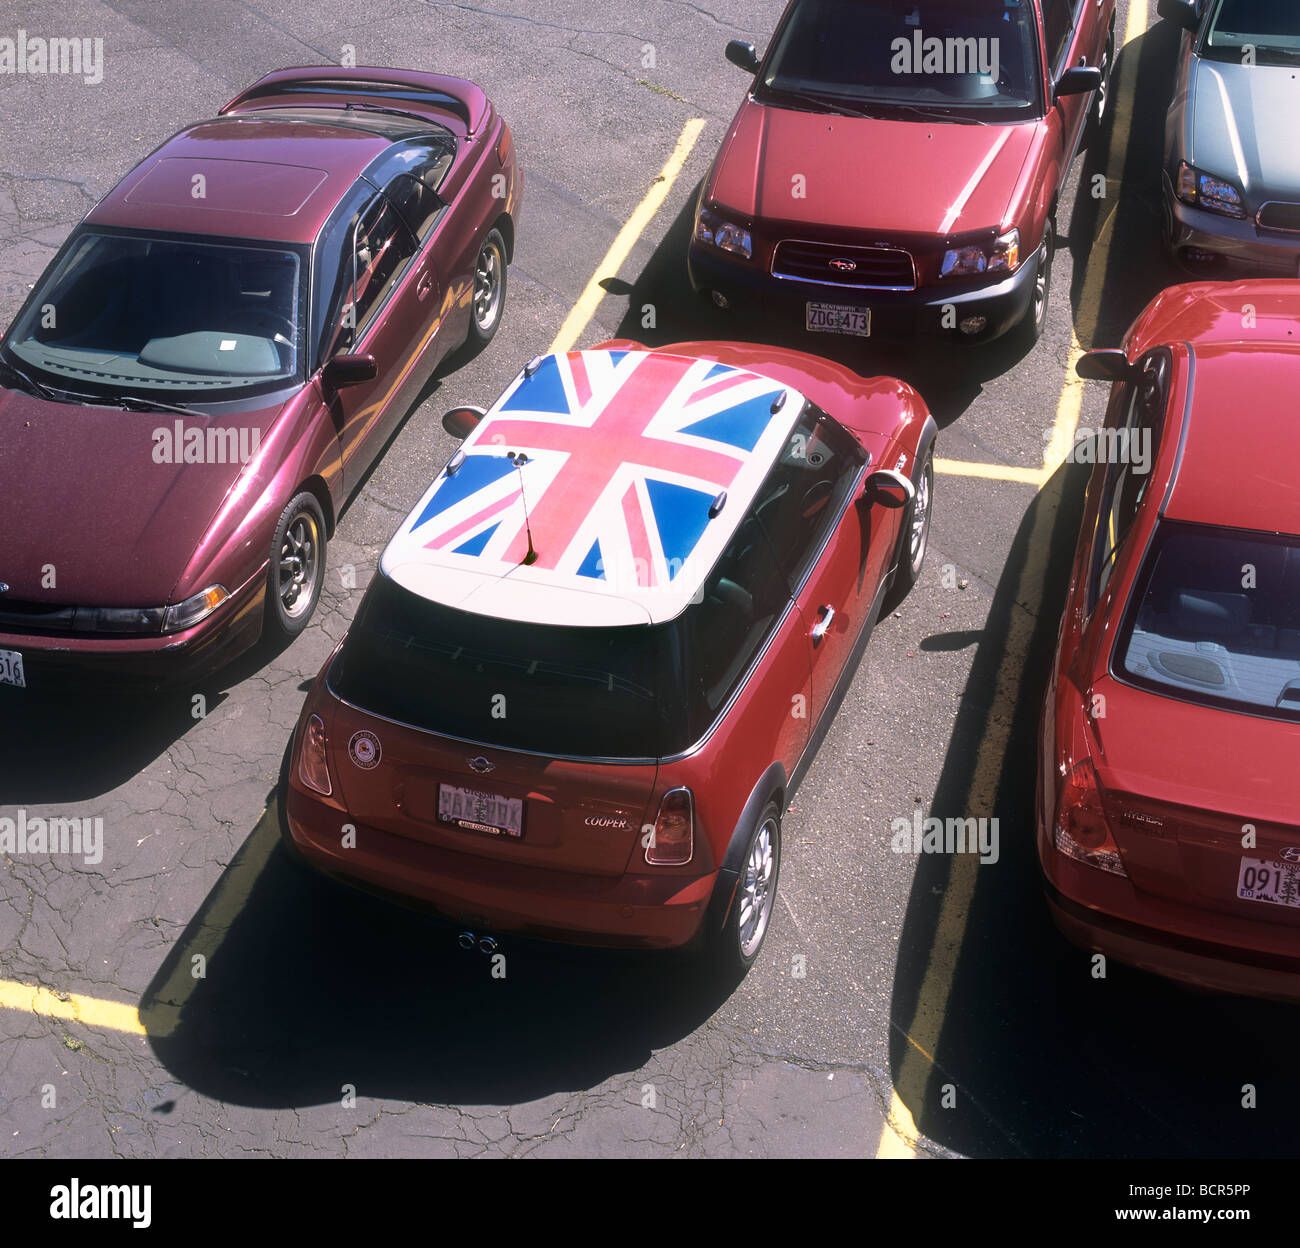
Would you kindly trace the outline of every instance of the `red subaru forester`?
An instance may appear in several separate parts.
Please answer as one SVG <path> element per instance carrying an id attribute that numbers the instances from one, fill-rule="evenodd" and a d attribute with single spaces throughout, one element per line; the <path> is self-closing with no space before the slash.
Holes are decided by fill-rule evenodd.
<path id="1" fill-rule="evenodd" d="M 742 975 L 758 954 L 771 916 L 780 865 L 782 817 L 850 681 L 878 614 L 913 585 L 925 553 L 931 509 L 935 425 L 917 392 L 893 378 L 865 379 L 840 366 L 786 349 L 697 342 L 651 351 L 629 341 L 531 361 L 489 413 L 458 408 L 444 422 L 466 440 L 391 540 L 349 632 L 306 697 L 287 767 L 284 832 L 291 849 L 333 876 L 426 905 L 469 929 L 622 947 L 710 946 L 729 973 Z"/>

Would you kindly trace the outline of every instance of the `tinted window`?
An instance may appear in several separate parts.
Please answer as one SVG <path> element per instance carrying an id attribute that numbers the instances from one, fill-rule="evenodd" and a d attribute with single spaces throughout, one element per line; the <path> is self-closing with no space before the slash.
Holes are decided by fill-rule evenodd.
<path id="1" fill-rule="evenodd" d="M 388 197 L 410 230 L 420 241 L 424 240 L 442 208 L 442 200 L 428 184 L 409 174 L 401 174 L 393 180 L 387 191 Z"/>
<path id="2" fill-rule="evenodd" d="M 1293 719 L 1300 718 L 1300 543 L 1294 538 L 1162 522 L 1146 561 L 1131 608 L 1116 643 L 1117 670 L 1145 687 L 1194 701 Z"/>
<path id="3" fill-rule="evenodd" d="M 427 730 L 475 742 L 556 755 L 584 757 L 651 758 L 685 745 L 671 686 L 658 698 L 658 670 L 676 671 L 670 626 L 591 628 L 535 625 L 471 614 L 428 602 L 379 574 L 374 580 L 329 677 L 332 687 L 342 698 L 371 712 Z"/>
<path id="4" fill-rule="evenodd" d="M 819 552 L 855 484 L 866 457 L 858 442 L 824 413 L 809 405 L 758 493 L 753 507 L 771 544 L 778 565 L 792 588 L 797 586 Z"/>
<path id="5" fill-rule="evenodd" d="M 1072 30 L 1073 20 L 1072 5 L 1070 0 L 1044 0 L 1043 9 L 1043 17 L 1047 68 L 1052 74 L 1056 71 Z"/>

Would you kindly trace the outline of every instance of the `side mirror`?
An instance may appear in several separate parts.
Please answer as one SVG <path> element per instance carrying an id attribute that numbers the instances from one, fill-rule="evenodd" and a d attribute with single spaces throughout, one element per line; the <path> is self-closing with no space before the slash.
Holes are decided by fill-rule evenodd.
<path id="1" fill-rule="evenodd" d="M 1169 20 L 1187 31 L 1195 33 L 1199 26 L 1194 4 L 1189 0 L 1158 0 L 1157 7 L 1157 13 L 1160 18 Z"/>
<path id="2" fill-rule="evenodd" d="M 1087 93 L 1101 88 L 1104 83 L 1101 68 L 1088 66 L 1077 66 L 1066 70 L 1057 81 L 1054 91 L 1054 98 Z"/>
<path id="3" fill-rule="evenodd" d="M 321 380 L 323 388 L 330 393 L 373 380 L 377 377 L 377 364 L 374 356 L 370 354 L 360 354 L 342 353 L 331 358 L 323 368 Z"/>
<path id="4" fill-rule="evenodd" d="M 1088 380 L 1115 381 L 1131 380 L 1140 375 L 1141 371 L 1136 365 L 1130 363 L 1124 351 L 1117 349 L 1099 349 L 1085 353 L 1076 363 L 1076 374 L 1081 378 Z"/>
<path id="5" fill-rule="evenodd" d="M 471 434 L 486 414 L 484 409 L 476 406 L 464 406 L 449 410 L 442 418 L 442 424 L 445 431 L 457 440 L 463 440 Z"/>
<path id="6" fill-rule="evenodd" d="M 726 47 L 725 56 L 728 61 L 752 74 L 757 72 L 760 66 L 760 59 L 753 44 L 738 39 L 729 41 Z"/>
<path id="7" fill-rule="evenodd" d="M 864 488 L 863 497 L 869 501 L 891 508 L 902 508 L 911 502 L 915 493 L 914 486 L 910 480 L 899 472 L 888 469 L 880 469 L 870 474 Z"/>

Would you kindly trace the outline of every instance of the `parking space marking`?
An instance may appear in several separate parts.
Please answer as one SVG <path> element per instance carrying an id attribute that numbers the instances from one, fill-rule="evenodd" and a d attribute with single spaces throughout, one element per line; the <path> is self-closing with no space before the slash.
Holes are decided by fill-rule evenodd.
<path id="1" fill-rule="evenodd" d="M 980 863 L 967 855 L 954 855 L 911 1023 L 906 1032 L 910 1043 L 900 1062 L 892 1099 L 903 1109 L 924 1107 L 929 1076 L 945 1027 L 948 1002 L 965 938 Z M 1040 497 L 1028 534 L 1025 560 L 1017 580 L 1009 628 L 966 799 L 967 810 L 992 810 L 1019 695 L 1025 658 L 1037 620 L 1018 604 L 1038 600 L 1046 579 L 1056 508 Z M 1112 237 L 1113 209 L 1101 226 L 1090 254 L 1076 324 L 1088 342 L 1095 333 Z M 1073 441 L 1082 402 L 1082 386 L 1073 369 L 1082 349 L 1075 335 L 1039 490 L 1049 478 L 1049 458 L 1063 443 L 1066 453 Z M 1111 165 L 1126 154 L 1132 119 L 1136 68 L 1125 63 L 1116 75 L 1112 137 L 1108 155 Z M 906 1138 L 891 1124 L 912 1121 L 891 1105 L 889 1129 L 882 1130 L 877 1157 L 916 1156 L 915 1146 L 899 1151 Z M 1130 0 L 1121 49 L 1146 32 L 1148 21 L 1148 0 Z M 1115 181 L 1107 169 L 1107 187 Z"/>
<path id="2" fill-rule="evenodd" d="M 589 324 L 606 293 L 600 282 L 616 276 L 642 234 L 667 197 L 706 124 L 705 119 L 693 118 L 687 122 L 671 155 L 645 197 L 620 231 L 578 300 L 569 313 L 549 349 L 551 353 L 567 352 L 575 345 Z"/>
<path id="3" fill-rule="evenodd" d="M 0 979 L 0 1008 L 33 1013 L 39 1016 L 80 1022 L 88 1025 L 142 1036 L 147 1034 L 136 1007 L 123 1003 L 77 994 L 58 993 L 45 987 Z"/>
<path id="4" fill-rule="evenodd" d="M 981 462 L 936 458 L 934 462 L 935 471 L 942 474 L 1015 482 L 1040 486 L 1046 478 L 1043 470 Z"/>

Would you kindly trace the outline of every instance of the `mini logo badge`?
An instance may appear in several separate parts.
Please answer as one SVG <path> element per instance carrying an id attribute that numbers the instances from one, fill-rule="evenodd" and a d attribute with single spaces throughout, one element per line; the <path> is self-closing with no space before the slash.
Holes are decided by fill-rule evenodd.
<path id="1" fill-rule="evenodd" d="M 854 272 L 857 267 L 857 263 L 851 259 L 841 258 L 837 258 L 829 261 L 829 266 L 834 269 L 840 272 L 847 273 Z"/>
<path id="2" fill-rule="evenodd" d="M 1279 857 L 1285 861 L 1295 863 L 1300 862 L 1300 847 L 1287 847 L 1279 850 Z"/>
<path id="3" fill-rule="evenodd" d="M 481 756 L 467 760 L 468 766 L 475 772 L 480 775 L 489 773 L 494 770 L 496 765 L 484 757 Z"/>
<path id="4" fill-rule="evenodd" d="M 361 730 L 354 734 L 349 743 L 349 755 L 355 765 L 364 770 L 374 769 L 379 763 L 382 754 L 380 741 L 375 734 L 367 730 Z"/>

